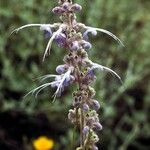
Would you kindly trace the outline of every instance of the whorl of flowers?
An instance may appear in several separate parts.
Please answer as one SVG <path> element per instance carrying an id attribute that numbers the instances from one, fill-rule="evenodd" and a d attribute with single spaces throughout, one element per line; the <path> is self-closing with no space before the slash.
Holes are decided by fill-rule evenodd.
<path id="1" fill-rule="evenodd" d="M 58 6 L 52 9 L 52 12 L 60 17 L 61 22 L 52 24 L 31 24 L 25 25 L 13 31 L 13 32 L 17 32 L 27 27 L 39 27 L 44 33 L 46 38 L 50 39 L 49 40 L 43 55 L 43 62 L 50 53 L 52 43 L 54 40 L 59 47 L 63 47 L 68 50 L 68 54 L 64 58 L 64 63 L 56 67 L 57 75 L 49 74 L 41 77 L 41 82 L 49 78 L 54 78 L 53 82 L 49 82 L 42 85 L 29 92 L 28 94 L 33 93 L 36 97 L 40 91 L 47 87 L 51 86 L 52 88 L 56 88 L 56 92 L 54 94 L 54 99 L 59 96 L 61 96 L 65 88 L 72 84 L 78 84 L 78 88 L 73 94 L 73 109 L 70 109 L 69 112 L 68 117 L 72 123 L 76 126 L 80 128 L 80 147 L 77 148 L 77 150 L 98 150 L 96 144 L 99 140 L 99 139 L 95 131 L 102 130 L 102 126 L 99 121 L 99 118 L 97 112 L 100 107 L 99 101 L 94 99 L 95 94 L 95 90 L 91 87 L 91 83 L 96 79 L 95 70 L 103 71 L 105 70 L 113 74 L 120 79 L 119 75 L 112 70 L 106 67 L 93 62 L 88 58 L 87 50 L 93 48 L 89 40 L 88 34 L 92 33 L 92 35 L 96 36 L 98 31 L 107 34 L 116 40 L 122 45 L 122 43 L 115 35 L 108 31 L 103 29 L 87 26 L 82 23 L 77 22 L 75 13 L 80 12 L 82 8 L 79 4 L 73 3 L 72 4 L 72 0 L 59 0 Z"/>

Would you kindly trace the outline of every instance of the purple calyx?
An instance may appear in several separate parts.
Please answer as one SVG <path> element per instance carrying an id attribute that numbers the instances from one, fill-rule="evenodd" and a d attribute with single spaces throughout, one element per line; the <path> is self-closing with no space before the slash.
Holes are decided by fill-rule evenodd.
<path id="1" fill-rule="evenodd" d="M 102 130 L 102 125 L 98 122 L 94 123 L 93 125 L 96 130 Z"/>
<path id="2" fill-rule="evenodd" d="M 56 7 L 52 9 L 52 12 L 56 14 L 61 14 L 65 12 L 65 10 L 61 7 Z"/>
<path id="3" fill-rule="evenodd" d="M 56 72 L 59 74 L 63 74 L 64 73 L 66 69 L 66 65 L 60 65 L 56 67 Z"/>
<path id="4" fill-rule="evenodd" d="M 58 46 L 61 47 L 65 46 L 66 42 L 66 35 L 63 33 L 59 33 L 59 34 L 55 36 L 55 40 Z"/>
<path id="5" fill-rule="evenodd" d="M 87 126 L 86 125 L 83 129 L 83 131 L 82 131 L 84 135 L 87 135 L 89 132 L 90 128 Z"/>
<path id="6" fill-rule="evenodd" d="M 46 39 L 51 37 L 53 33 L 52 32 L 51 27 L 50 27 L 46 25 L 41 25 L 40 30 L 44 31 L 44 34 Z"/>
<path id="7" fill-rule="evenodd" d="M 77 12 L 78 12 L 82 10 L 82 6 L 81 6 L 78 4 L 73 4 L 71 8 L 72 11 Z"/>
<path id="8" fill-rule="evenodd" d="M 82 43 L 83 48 L 87 50 L 87 49 L 91 49 L 92 47 L 92 45 L 88 42 L 83 40 Z"/>
<path id="9" fill-rule="evenodd" d="M 94 110 L 98 111 L 100 109 L 100 105 L 98 101 L 97 100 L 93 100 L 91 104 Z"/>

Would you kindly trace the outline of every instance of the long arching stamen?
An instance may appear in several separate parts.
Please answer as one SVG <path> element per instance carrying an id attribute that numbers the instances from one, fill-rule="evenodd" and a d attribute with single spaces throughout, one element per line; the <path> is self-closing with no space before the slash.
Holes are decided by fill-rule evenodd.
<path id="1" fill-rule="evenodd" d="M 63 84 L 66 78 L 70 76 L 71 72 L 70 68 L 63 76 L 63 78 L 62 78 L 60 83 L 59 84 L 57 89 L 53 96 L 54 97 L 54 101 L 57 95 L 61 89 L 61 87 Z"/>
<path id="2" fill-rule="evenodd" d="M 54 27 L 54 25 L 52 24 L 29 24 L 22 26 L 12 31 L 11 34 L 16 33 L 25 28 L 30 27 L 39 27 L 43 25 L 49 26 L 50 27 Z"/>
<path id="3" fill-rule="evenodd" d="M 48 83 L 46 83 L 34 89 L 27 93 L 24 97 L 26 97 L 30 94 L 32 94 L 32 95 L 37 91 L 44 87 L 50 86 L 50 85 L 54 83 L 52 82 Z"/>
<path id="4" fill-rule="evenodd" d="M 53 78 L 58 76 L 59 75 L 48 74 L 37 78 L 38 79 L 41 81 L 43 81 L 49 78 Z"/>
<path id="5" fill-rule="evenodd" d="M 108 31 L 104 29 L 98 28 L 87 26 L 84 27 L 87 29 L 93 29 L 104 33 L 107 34 L 113 38 L 117 41 L 118 41 L 118 43 L 122 45 L 123 46 L 124 46 L 123 42 L 115 35 L 109 31 Z"/>
<path id="6" fill-rule="evenodd" d="M 121 78 L 120 77 L 116 72 L 109 68 L 98 64 L 97 63 L 93 63 L 92 61 L 91 65 L 92 65 L 91 69 L 99 69 L 103 71 L 104 70 L 106 70 L 113 74 L 122 82 Z"/>
<path id="7" fill-rule="evenodd" d="M 62 30 L 62 28 L 60 28 L 55 32 L 54 32 L 48 43 L 44 53 L 43 60 L 44 62 L 47 52 L 48 54 L 48 49 L 50 52 L 51 46 L 51 45 L 56 35 L 60 33 Z"/>

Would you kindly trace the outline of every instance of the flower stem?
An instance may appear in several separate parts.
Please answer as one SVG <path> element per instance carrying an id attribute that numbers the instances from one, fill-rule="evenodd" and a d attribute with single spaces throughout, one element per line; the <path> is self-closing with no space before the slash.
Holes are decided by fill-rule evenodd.
<path id="1" fill-rule="evenodd" d="M 80 123 L 80 137 L 81 141 L 80 145 L 83 149 L 84 143 L 84 137 L 83 132 L 84 122 L 84 118 L 83 109 L 81 109 L 81 116 L 80 120 L 81 118 Z"/>

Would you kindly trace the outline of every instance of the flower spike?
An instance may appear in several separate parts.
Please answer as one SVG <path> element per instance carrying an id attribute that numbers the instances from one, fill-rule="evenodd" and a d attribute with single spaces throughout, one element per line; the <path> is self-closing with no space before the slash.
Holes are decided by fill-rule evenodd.
<path id="1" fill-rule="evenodd" d="M 59 15 L 60 19 L 60 23 L 48 24 L 28 24 L 20 27 L 14 30 L 11 34 L 15 32 L 16 33 L 21 30 L 28 27 L 39 27 L 40 30 L 43 31 L 45 37 L 48 41 L 47 45 L 43 54 L 43 61 L 45 60 L 46 56 L 50 54 L 50 52 L 53 41 L 55 41 L 58 47 L 62 47 L 68 49 L 69 53 L 65 55 L 63 60 L 63 64 L 57 66 L 56 69 L 57 74 L 49 74 L 42 76 L 38 78 L 41 84 L 37 87 L 27 93 L 25 97 L 31 94 L 37 97 L 40 92 L 46 88 L 55 88 L 55 91 L 53 95 L 53 103 L 56 98 L 62 95 L 65 88 L 69 86 L 74 83 L 79 87 L 72 93 L 73 99 L 73 108 L 69 112 L 68 117 L 75 126 L 79 126 L 80 130 L 80 146 L 75 150 L 98 150 L 96 144 L 99 140 L 98 135 L 95 131 L 102 130 L 102 126 L 100 123 L 99 116 L 97 112 L 100 108 L 100 104 L 99 101 L 94 99 L 96 92 L 91 85 L 96 79 L 95 70 L 104 71 L 108 71 L 112 74 L 116 76 L 120 80 L 121 80 L 120 76 L 114 71 L 109 68 L 93 62 L 89 59 L 87 50 L 93 48 L 89 40 L 89 34 L 96 36 L 98 31 L 107 34 L 117 41 L 120 45 L 124 46 L 121 40 L 116 36 L 112 33 L 104 29 L 87 26 L 82 23 L 78 23 L 76 17 L 75 13 L 79 12 L 82 8 L 79 4 L 73 3 L 73 0 L 58 0 L 58 5 L 51 11 L 55 14 Z"/>
<path id="2" fill-rule="evenodd" d="M 112 33 L 111 32 L 104 29 L 98 28 L 87 26 L 84 27 L 87 29 L 91 29 L 102 32 L 103 33 L 107 34 L 113 38 L 120 44 L 124 47 L 124 45 L 122 41 L 116 36 Z"/>

